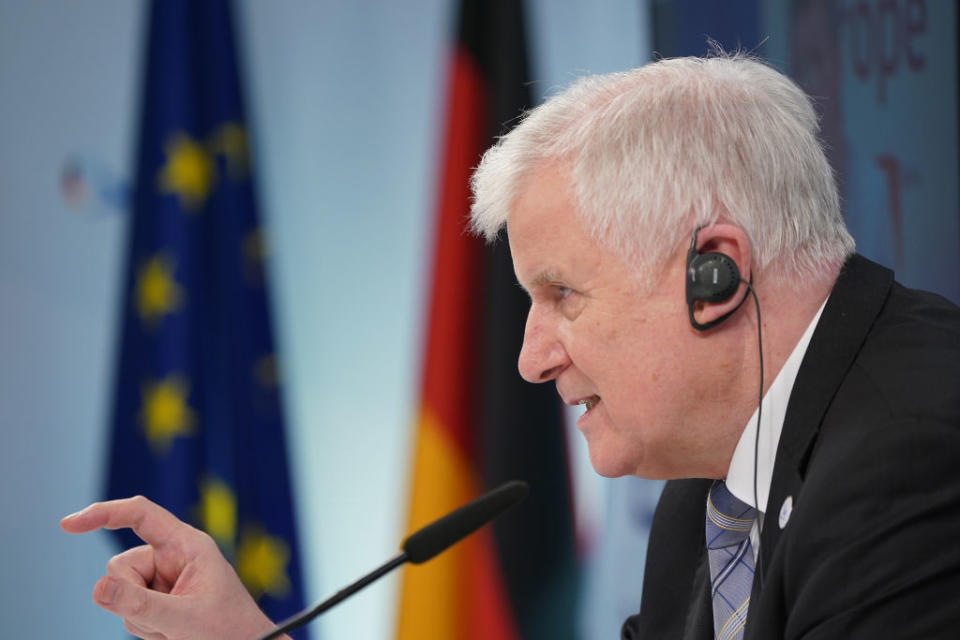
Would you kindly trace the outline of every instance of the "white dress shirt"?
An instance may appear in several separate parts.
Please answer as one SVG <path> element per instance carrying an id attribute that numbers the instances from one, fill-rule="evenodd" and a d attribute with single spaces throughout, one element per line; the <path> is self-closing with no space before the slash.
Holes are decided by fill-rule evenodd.
<path id="1" fill-rule="evenodd" d="M 751 530 L 750 537 L 755 560 L 759 550 L 759 531 L 766 511 L 776 454 L 788 404 L 794 383 L 811 338 L 825 305 L 824 301 L 796 345 L 764 396 L 762 402 L 762 422 L 756 456 L 757 469 L 756 478 L 756 503 L 754 488 L 755 441 L 757 425 L 757 409 L 753 414 L 744 429 L 733 454 L 725 482 L 732 494 L 748 505 L 757 508 L 757 502 L 763 507 L 758 509 L 758 517 Z"/>

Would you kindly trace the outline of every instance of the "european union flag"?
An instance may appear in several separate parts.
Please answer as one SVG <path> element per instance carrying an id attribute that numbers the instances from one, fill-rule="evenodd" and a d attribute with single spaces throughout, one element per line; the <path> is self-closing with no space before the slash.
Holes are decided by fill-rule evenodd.
<path id="1" fill-rule="evenodd" d="M 256 211 L 228 0 L 157 0 L 151 8 L 137 170 L 130 233 L 107 495 L 109 499 L 142 494 L 206 531 L 216 540 L 264 611 L 274 620 L 284 619 L 303 607 L 302 580 L 287 465 L 279 379 L 265 286 L 263 237 Z M 118 532 L 125 547 L 141 544 L 131 531 Z"/>

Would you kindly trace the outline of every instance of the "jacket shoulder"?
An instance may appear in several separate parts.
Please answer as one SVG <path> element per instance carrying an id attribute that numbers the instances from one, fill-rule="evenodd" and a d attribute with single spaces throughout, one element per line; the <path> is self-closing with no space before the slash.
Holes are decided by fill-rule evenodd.
<path id="1" fill-rule="evenodd" d="M 699 478 L 667 481 L 657 506 L 649 538 L 640 613 L 627 619 L 623 626 L 621 637 L 625 640 L 664 638 L 712 637 L 712 612 L 707 591 L 710 577 L 704 573 L 705 564 L 704 518 L 707 493 L 712 481 Z M 707 630 L 705 636 L 699 632 L 702 626 Z M 706 613 L 701 606 L 705 601 L 707 608 Z"/>

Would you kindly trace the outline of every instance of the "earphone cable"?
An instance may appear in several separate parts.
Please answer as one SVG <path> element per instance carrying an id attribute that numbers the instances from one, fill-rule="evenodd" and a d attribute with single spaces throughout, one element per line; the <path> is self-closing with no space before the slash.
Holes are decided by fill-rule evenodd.
<path id="1" fill-rule="evenodd" d="M 760 588 L 763 589 L 762 556 L 759 543 L 762 530 L 762 523 L 759 518 L 760 508 L 758 497 L 758 475 L 759 441 L 762 413 L 764 370 L 762 340 L 762 322 L 759 301 L 756 293 L 750 282 L 741 279 L 754 299 L 757 317 L 758 352 L 759 360 L 759 381 L 757 419 L 755 434 L 753 480 L 754 502 L 758 515 L 757 524 L 758 540 L 757 549 L 756 572 L 759 577 Z"/>

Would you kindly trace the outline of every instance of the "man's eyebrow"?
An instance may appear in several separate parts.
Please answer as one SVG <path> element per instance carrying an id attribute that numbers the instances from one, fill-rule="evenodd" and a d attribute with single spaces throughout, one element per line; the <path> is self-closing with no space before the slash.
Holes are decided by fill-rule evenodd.
<path id="1" fill-rule="evenodd" d="M 529 297 L 531 294 L 531 290 L 549 286 L 563 281 L 563 277 L 560 272 L 552 269 L 545 269 L 537 274 L 530 282 L 529 289 L 522 283 L 518 279 L 517 284 Z"/>
<path id="2" fill-rule="evenodd" d="M 554 284 L 558 282 L 562 282 L 564 279 L 561 273 L 555 270 L 547 269 L 538 273 L 532 280 L 530 284 L 531 288 L 538 288 Z"/>

